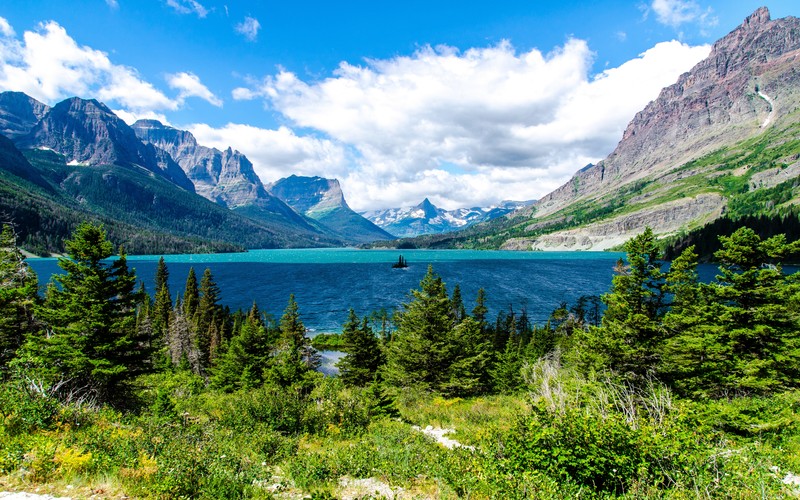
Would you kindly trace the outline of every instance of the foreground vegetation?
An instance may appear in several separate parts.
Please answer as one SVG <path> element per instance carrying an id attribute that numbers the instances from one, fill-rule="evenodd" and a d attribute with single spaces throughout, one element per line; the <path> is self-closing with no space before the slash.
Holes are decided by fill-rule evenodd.
<path id="1" fill-rule="evenodd" d="M 7 489 L 43 488 L 71 496 L 162 498 L 378 497 L 391 495 L 439 498 L 681 498 L 692 497 L 753 498 L 797 495 L 791 472 L 800 472 L 799 384 L 800 275 L 786 275 L 779 264 L 799 251 L 780 236 L 762 239 L 746 227 L 721 240 L 719 278 L 711 284 L 697 282 L 695 252 L 689 247 L 664 271 L 653 234 L 649 230 L 627 243 L 628 260 L 620 262 L 609 293 L 558 308 L 546 325 L 531 325 L 524 311 L 503 311 L 491 322 L 482 290 L 468 313 L 457 285 L 450 293 L 432 268 L 390 324 L 351 313 L 337 342 L 347 347 L 339 378 L 327 378 L 315 371 L 318 361 L 292 297 L 278 322 L 264 316 L 255 303 L 249 311 L 231 311 L 219 304 L 219 292 L 208 269 L 199 281 L 192 269 L 178 301 L 168 289 L 166 264 L 160 263 L 152 298 L 139 286 L 122 252 L 111 262 L 112 248 L 102 228 L 84 223 L 65 244 L 70 256 L 60 261 L 64 271 L 39 299 L 37 280 L 17 250 L 11 228 L 5 227 L 0 244 L 0 418 L 0 485 Z M 419 429 L 455 429 L 449 436 L 463 446 L 443 447 Z"/>

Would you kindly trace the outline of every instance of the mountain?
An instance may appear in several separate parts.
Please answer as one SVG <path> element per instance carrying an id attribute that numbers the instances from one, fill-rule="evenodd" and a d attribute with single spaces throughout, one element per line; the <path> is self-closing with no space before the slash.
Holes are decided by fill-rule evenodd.
<path id="1" fill-rule="evenodd" d="M 131 128 L 103 104 L 93 99 L 87 100 L 74 97 L 57 104 L 46 112 L 27 134 L 15 138 L 14 143 L 21 149 L 50 149 L 63 155 L 68 163 L 79 165 L 116 165 L 132 168 L 143 168 L 170 181 L 174 184 L 188 191 L 194 191 L 194 186 L 181 169 L 171 158 L 142 143 Z"/>
<path id="2" fill-rule="evenodd" d="M 155 120 L 139 120 L 131 126 L 140 140 L 168 153 L 176 162 L 194 184 L 196 192 L 207 199 L 259 221 L 302 232 L 310 236 L 322 237 L 320 230 L 278 198 L 267 192 L 254 170 L 251 162 L 242 154 L 229 148 L 224 151 L 199 145 L 193 135 L 189 132 L 166 126 Z"/>
<path id="3" fill-rule="evenodd" d="M 436 207 L 426 198 L 422 203 L 413 207 L 369 211 L 362 213 L 364 217 L 388 232 L 400 238 L 410 238 L 426 234 L 436 234 L 459 230 L 470 226 L 506 215 L 516 210 L 529 205 L 533 202 L 523 202 L 505 201 L 497 206 L 489 207 L 462 208 L 449 211 Z"/>
<path id="4" fill-rule="evenodd" d="M 338 180 L 319 177 L 292 176 L 281 179 L 267 186 L 269 191 L 299 212 L 315 220 L 336 234 L 352 242 L 359 243 L 366 243 L 378 240 L 386 240 L 395 239 L 392 235 L 380 228 L 351 209 L 345 199 Z"/>
<path id="5" fill-rule="evenodd" d="M 13 139 L 28 134 L 33 128 L 50 109 L 48 106 L 36 100 L 21 92 L 2 92 L 0 95 L 0 134 L 11 139 Z"/>
<path id="6" fill-rule="evenodd" d="M 0 93 L 0 121 L 9 137 L 0 136 L 0 213 L 5 221 L 14 222 L 23 247 L 40 254 L 63 251 L 63 240 L 83 219 L 103 223 L 112 239 L 134 253 L 157 253 L 227 251 L 263 248 L 328 246 L 341 244 L 339 240 L 314 227 L 280 201 L 266 194 L 264 204 L 255 203 L 232 210 L 196 194 L 193 183 L 167 151 L 139 140 L 134 130 L 96 100 L 68 99 L 49 108 L 22 93 Z M 289 215 L 279 221 L 250 216 L 271 203 L 278 206 Z M 238 156 L 230 151 L 229 158 Z"/>
<path id="7" fill-rule="evenodd" d="M 572 179 L 531 206 L 492 223 L 424 242 L 424 245 L 555 250 L 600 250 L 615 247 L 649 226 L 661 237 L 676 237 L 721 217 L 732 218 L 755 216 L 783 217 L 796 211 L 800 193 L 796 186 L 800 165 L 800 19 L 788 17 L 772 21 L 768 10 L 761 7 L 730 33 L 714 44 L 708 57 L 678 79 L 632 119 L 615 150 L 606 159 L 578 170 Z"/>

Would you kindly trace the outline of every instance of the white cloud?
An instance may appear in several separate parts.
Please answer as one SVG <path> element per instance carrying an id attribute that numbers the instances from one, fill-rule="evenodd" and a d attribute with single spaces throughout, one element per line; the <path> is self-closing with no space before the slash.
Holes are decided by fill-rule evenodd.
<path id="1" fill-rule="evenodd" d="M 130 67 L 113 64 L 104 52 L 77 44 L 58 23 L 51 21 L 39 25 L 35 31 L 26 31 L 21 40 L 14 38 L 0 39 L 0 90 L 22 91 L 42 101 L 51 104 L 70 96 L 95 98 L 135 114 L 144 114 L 178 109 L 183 100 L 170 98 L 152 84 L 141 78 L 136 70 Z"/>
<path id="2" fill-rule="evenodd" d="M 183 101 L 188 97 L 198 97 L 217 107 L 222 107 L 223 102 L 206 87 L 195 74 L 187 72 L 183 72 L 167 76 L 167 81 L 170 88 L 179 90 L 179 100 Z"/>
<path id="3" fill-rule="evenodd" d="M 318 175 L 343 179 L 347 174 L 347 170 L 350 163 L 345 147 L 330 140 L 306 136 L 299 136 L 287 127 L 281 127 L 276 130 L 264 129 L 248 125 L 231 123 L 221 128 L 215 128 L 205 124 L 196 124 L 186 127 L 196 138 L 199 144 L 224 150 L 231 147 L 242 152 L 253 162 L 255 171 L 266 184 L 292 174 L 303 175 Z"/>
<path id="4" fill-rule="evenodd" d="M 0 17 L 0 35 L 7 37 L 11 37 L 15 36 L 15 32 L 13 28 L 5 18 Z"/>
<path id="5" fill-rule="evenodd" d="M 119 5 L 118 0 L 105 0 L 107 5 L 111 8 L 114 9 L 118 9 L 119 7 Z"/>
<path id="6" fill-rule="evenodd" d="M 200 18 L 205 18 L 209 11 L 201 4 L 195 0 L 166 0 L 166 4 L 180 14 L 195 14 Z"/>
<path id="7" fill-rule="evenodd" d="M 122 109 L 114 109 L 113 112 L 126 123 L 130 125 L 141 119 L 152 119 L 160 121 L 163 125 L 170 125 L 169 121 L 165 115 L 151 111 L 133 112 Z"/>
<path id="8" fill-rule="evenodd" d="M 539 198 L 568 179 L 580 167 L 603 158 L 615 147 L 632 116 L 709 52 L 709 47 L 692 47 L 676 42 L 664 42 L 622 65 L 590 78 L 593 55 L 585 41 L 572 40 L 548 54 L 533 50 L 519 54 L 507 41 L 492 47 L 461 52 L 450 47 L 426 47 L 411 56 L 368 61 L 361 67 L 342 62 L 331 78 L 307 83 L 291 72 L 282 71 L 252 88 L 234 90 L 234 99 L 251 99 L 259 95 L 298 126 L 317 130 L 350 147 L 358 164 L 343 181 L 355 208 L 377 208 L 412 202 L 416 194 L 438 195 L 439 202 L 451 208 L 470 200 Z"/>
<path id="9" fill-rule="evenodd" d="M 713 10 L 710 8 L 704 9 L 693 0 L 653 0 L 651 6 L 656 15 L 658 22 L 676 28 L 683 24 L 690 23 L 696 23 L 706 26 L 716 25 L 717 20 L 713 15 Z"/>
<path id="10" fill-rule="evenodd" d="M 258 20 L 252 17 L 246 16 L 244 21 L 236 25 L 235 28 L 236 31 L 244 36 L 250 41 L 255 41 L 261 26 Z"/>

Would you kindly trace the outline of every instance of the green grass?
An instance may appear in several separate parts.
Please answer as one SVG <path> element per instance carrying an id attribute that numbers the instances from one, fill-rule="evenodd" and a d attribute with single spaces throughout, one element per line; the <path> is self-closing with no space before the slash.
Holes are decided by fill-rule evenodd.
<path id="1" fill-rule="evenodd" d="M 778 497 L 791 493 L 781 480 L 786 471 L 800 472 L 800 391 L 791 391 L 768 397 L 741 397 L 729 400 L 692 401 L 673 398 L 663 411 L 652 413 L 645 394 L 632 399 L 633 414 L 616 405 L 603 406 L 598 394 L 612 390 L 595 381 L 580 380 L 565 372 L 560 379 L 568 390 L 561 396 L 546 396 L 534 384 L 518 395 L 447 399 L 420 392 L 406 392 L 396 403 L 400 419 L 369 415 L 369 392 L 347 389 L 334 379 L 319 379 L 311 394 L 300 398 L 294 391 L 267 387 L 231 394 L 214 393 L 180 373 L 143 377 L 140 397 L 145 407 L 134 415 L 78 404 L 64 404 L 28 392 L 9 381 L 2 385 L 3 417 L 0 423 L 0 481 L 7 488 L 47 491 L 56 494 L 87 496 L 96 491 L 133 498 L 271 498 L 274 484 L 288 494 L 339 495 L 341 477 L 370 478 L 425 498 L 682 498 L 702 496 L 726 498 Z M 413 428 L 411 424 L 456 429 L 451 437 L 476 449 L 446 449 Z M 173 405 L 154 405 L 159 391 L 168 393 Z"/>

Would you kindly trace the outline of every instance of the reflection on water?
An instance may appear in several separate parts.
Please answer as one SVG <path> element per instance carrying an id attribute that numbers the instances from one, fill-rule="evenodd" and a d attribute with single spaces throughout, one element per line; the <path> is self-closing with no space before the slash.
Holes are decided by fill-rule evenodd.
<path id="1" fill-rule="evenodd" d="M 318 371 L 328 376 L 333 376 L 338 375 L 339 371 L 335 365 L 340 359 L 346 355 L 346 353 L 340 351 L 324 350 L 319 352 L 321 356 L 321 363 L 318 369 Z"/>

